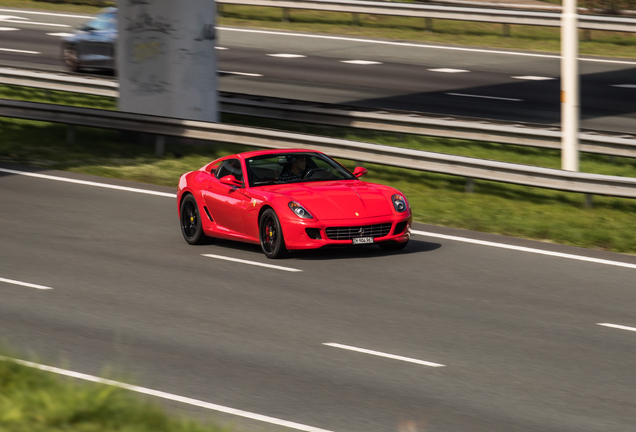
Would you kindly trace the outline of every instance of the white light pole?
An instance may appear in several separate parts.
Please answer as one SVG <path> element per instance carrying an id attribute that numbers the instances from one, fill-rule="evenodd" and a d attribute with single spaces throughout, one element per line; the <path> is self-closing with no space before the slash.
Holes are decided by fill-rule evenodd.
<path id="1" fill-rule="evenodd" d="M 563 0 L 563 5 L 561 25 L 561 49 L 562 53 L 561 66 L 561 101 L 562 145 L 562 170 L 579 171 L 578 140 L 580 106 L 579 97 L 578 47 L 577 0 Z"/>

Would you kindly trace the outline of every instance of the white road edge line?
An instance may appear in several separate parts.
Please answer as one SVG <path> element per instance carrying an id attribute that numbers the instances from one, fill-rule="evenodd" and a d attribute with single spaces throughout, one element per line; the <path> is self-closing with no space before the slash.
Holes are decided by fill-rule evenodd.
<path id="1" fill-rule="evenodd" d="M 218 73 L 236 75 L 247 76 L 256 77 L 260 77 L 264 76 L 262 74 L 250 73 L 239 72 L 227 71 L 220 71 L 219 69 Z"/>
<path id="2" fill-rule="evenodd" d="M 39 52 L 23 50 L 12 49 L 4 48 L 0 48 L 0 51 L 11 52 L 27 54 L 33 54 L 37 55 L 38 54 L 42 54 Z"/>
<path id="3" fill-rule="evenodd" d="M 323 345 L 329 346 L 342 349 L 363 353 L 382 357 L 408 362 L 414 363 L 427 366 L 434 367 L 445 367 L 445 365 L 401 356 L 370 350 L 336 343 L 323 343 Z"/>
<path id="4" fill-rule="evenodd" d="M 332 432 L 327 430 L 276 418 L 215 404 L 194 399 L 165 392 L 128 384 L 108 379 L 100 378 L 95 376 L 31 362 L 2 356 L 0 356 L 0 360 L 14 362 L 21 365 L 66 376 L 116 387 L 139 393 L 157 397 L 207 409 L 225 413 L 289 428 L 309 432 Z"/>
<path id="5" fill-rule="evenodd" d="M 160 196 L 172 198 L 176 198 L 176 194 L 170 193 L 160 192 L 142 189 L 119 186 L 109 184 L 87 181 L 72 179 L 67 178 L 34 173 L 1 168 L 0 167 L 0 172 L 44 179 L 71 183 L 105 188 L 126 191 Z"/>
<path id="6" fill-rule="evenodd" d="M 2 278 L 0 278 L 0 282 L 17 285 L 33 288 L 43 290 L 52 290 L 53 288 L 45 286 L 28 283 L 19 281 Z"/>
<path id="7" fill-rule="evenodd" d="M 218 30 L 251 33 L 269 34 L 274 35 L 311 38 L 333 40 L 342 40 L 346 41 L 368 43 L 397 46 L 401 46 L 430 49 L 435 49 L 457 51 L 487 53 L 531 57 L 559 59 L 562 57 L 558 55 L 537 54 L 533 53 L 522 52 L 502 51 L 483 49 L 443 46 L 436 46 L 412 43 L 387 41 L 335 36 L 293 33 L 289 33 L 277 31 L 271 31 L 252 29 L 246 29 L 222 27 L 217 27 Z M 632 61 L 613 60 L 589 58 L 577 58 L 581 61 L 620 64 L 636 65 L 636 62 Z"/>
<path id="8" fill-rule="evenodd" d="M 418 230 L 411 230 L 412 234 L 457 241 L 507 249 L 558 257 L 578 260 L 622 267 L 636 269 L 636 264 L 627 263 L 575 255 L 525 247 L 516 246 L 455 236 L 434 233 Z M 70 179 L 66 178 L 20 171 L 0 168 L 0 172 L 52 180 L 86 185 L 127 191 L 132 192 L 148 194 L 172 198 L 176 198 L 176 194 L 157 192 L 148 190 L 117 186 L 101 183 Z"/>
<path id="9" fill-rule="evenodd" d="M 524 80 L 541 81 L 550 80 L 554 80 L 557 79 L 552 77 L 534 76 L 512 76 L 511 78 L 515 79 Z"/>
<path id="10" fill-rule="evenodd" d="M 269 268 L 285 271 L 292 272 L 302 272 L 303 270 L 280 266 L 251 261 L 218 255 L 212 254 L 202 254 L 202 256 L 217 259 L 229 261 L 251 265 Z"/>
<path id="11" fill-rule="evenodd" d="M 498 97 L 490 96 L 474 95 L 458 93 L 445 93 L 448 95 L 464 97 L 478 98 L 489 99 L 500 100 L 511 101 L 520 102 L 524 100 L 522 99 L 510 98 Z"/>
<path id="12" fill-rule="evenodd" d="M 68 28 L 72 26 L 68 25 L 62 24 L 47 23 L 43 23 L 30 21 L 16 20 L 6 19 L 8 20 L 4 20 L 1 22 L 14 23 L 22 24 L 37 25 L 42 26 L 57 27 L 61 27 Z"/>
<path id="13" fill-rule="evenodd" d="M 416 230 L 411 230 L 413 234 L 457 241 L 475 244 L 519 251 L 524 252 L 539 254 L 570 259 L 596 263 L 636 269 L 636 264 L 625 263 L 576 255 L 556 252 L 538 249 L 511 245 L 454 236 L 434 233 Z"/>
<path id="14" fill-rule="evenodd" d="M 597 323 L 597 325 L 608 327 L 625 330 L 636 332 L 636 328 L 632 327 L 625 326 L 607 323 Z"/>

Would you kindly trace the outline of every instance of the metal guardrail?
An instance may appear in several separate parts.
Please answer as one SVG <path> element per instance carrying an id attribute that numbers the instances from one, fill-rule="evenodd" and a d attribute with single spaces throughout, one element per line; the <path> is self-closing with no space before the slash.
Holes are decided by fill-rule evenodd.
<path id="1" fill-rule="evenodd" d="M 561 149 L 561 132 L 556 128 L 548 128 L 544 125 L 465 118 L 392 110 L 366 109 L 350 106 L 321 104 L 283 99 L 223 93 L 219 99 L 222 112 L 280 120 L 294 121 L 384 131 L 507 144 L 553 149 Z M 111 97 L 118 97 L 118 83 L 110 80 L 73 76 L 28 70 L 0 68 L 0 84 L 9 84 Z M 604 155 L 636 158 L 636 136 L 596 131 L 582 131 L 579 135 L 580 151 Z"/>
<path id="2" fill-rule="evenodd" d="M 271 7 L 280 8 L 284 10 L 297 9 L 339 12 L 356 14 L 383 15 L 480 22 L 537 26 L 560 27 L 561 14 L 557 12 L 542 12 L 505 9 L 449 6 L 386 2 L 359 1 L 313 0 L 216 0 L 217 4 Z M 636 19 L 631 18 L 590 15 L 579 15 L 579 28 L 587 30 L 599 30 L 625 32 L 636 32 Z"/>
<path id="3" fill-rule="evenodd" d="M 580 193 L 636 198 L 636 179 L 632 178 L 573 172 L 486 160 L 337 139 L 271 130 L 214 123 L 199 122 L 152 116 L 82 108 L 0 99 L 0 116 L 67 124 L 186 138 L 267 148 L 303 148 L 323 151 L 335 157 L 383 165 L 433 172 L 478 179 Z"/>

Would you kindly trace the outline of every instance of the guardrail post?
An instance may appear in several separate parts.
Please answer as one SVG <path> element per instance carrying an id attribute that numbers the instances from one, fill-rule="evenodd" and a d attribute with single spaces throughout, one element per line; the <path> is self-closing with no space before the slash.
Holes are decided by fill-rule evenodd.
<path id="1" fill-rule="evenodd" d="M 359 26 L 360 24 L 360 18 L 358 13 L 352 13 L 352 24 L 355 25 Z"/>
<path id="2" fill-rule="evenodd" d="M 591 41 L 591 30 L 587 29 L 584 29 L 583 32 L 583 40 L 586 41 Z"/>
<path id="3" fill-rule="evenodd" d="M 510 25 L 508 24 L 502 24 L 503 30 L 503 37 L 510 37 Z"/>
<path id="4" fill-rule="evenodd" d="M 426 19 L 425 17 L 425 31 L 428 32 L 433 32 L 433 21 L 432 19 L 427 17 Z"/>
<path id="5" fill-rule="evenodd" d="M 66 138 L 67 145 L 68 144 L 74 144 L 75 142 L 75 126 L 73 125 L 67 125 Z"/>
<path id="6" fill-rule="evenodd" d="M 158 157 L 163 157 L 165 154 L 165 137 L 162 135 L 157 135 L 155 141 L 155 155 Z"/>
<path id="7" fill-rule="evenodd" d="M 222 17 L 223 17 L 223 12 L 224 12 L 223 8 L 223 4 L 221 4 L 217 2 L 216 4 L 217 8 L 217 16 Z"/>
<path id="8" fill-rule="evenodd" d="M 466 178 L 465 189 L 465 193 L 473 193 L 474 191 L 475 186 L 475 182 L 473 178 Z"/>
<path id="9" fill-rule="evenodd" d="M 283 8 L 282 11 L 282 22 L 286 22 L 286 23 L 290 22 L 290 10 L 287 8 Z"/>
<path id="10" fill-rule="evenodd" d="M 593 195 L 591 194 L 585 194 L 585 207 L 588 208 L 593 208 Z"/>

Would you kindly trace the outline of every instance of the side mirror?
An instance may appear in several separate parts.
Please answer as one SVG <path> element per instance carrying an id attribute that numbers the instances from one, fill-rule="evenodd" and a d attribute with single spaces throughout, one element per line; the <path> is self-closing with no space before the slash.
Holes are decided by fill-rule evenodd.
<path id="1" fill-rule="evenodd" d="M 233 175 L 229 175 L 222 177 L 220 180 L 221 183 L 226 185 L 236 187 L 240 187 L 242 186 L 242 182 L 237 180 Z"/>
<path id="2" fill-rule="evenodd" d="M 363 167 L 356 167 L 353 173 L 355 177 L 359 178 L 367 174 L 367 169 Z"/>

